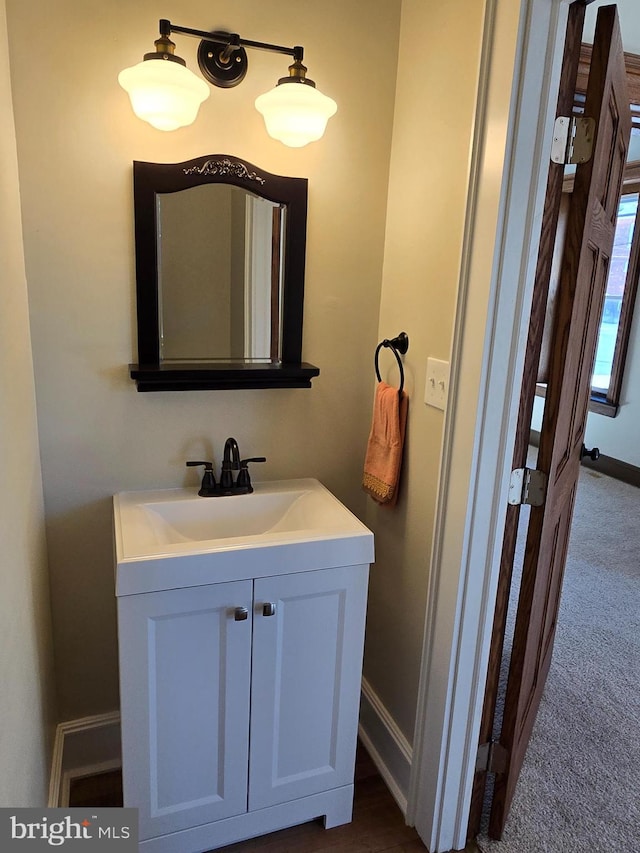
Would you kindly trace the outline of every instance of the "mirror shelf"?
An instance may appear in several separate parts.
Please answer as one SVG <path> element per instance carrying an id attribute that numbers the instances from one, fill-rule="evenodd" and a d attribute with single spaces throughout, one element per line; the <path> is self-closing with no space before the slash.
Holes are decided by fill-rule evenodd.
<path id="1" fill-rule="evenodd" d="M 247 388 L 309 387 L 319 368 L 301 361 L 307 210 L 307 179 L 275 175 L 228 154 L 214 154 L 174 164 L 133 162 L 135 231 L 138 363 L 128 366 L 139 391 L 196 390 Z"/>
<path id="2" fill-rule="evenodd" d="M 309 388 L 313 377 L 319 375 L 319 369 L 310 363 L 288 364 L 283 363 L 267 364 L 220 362 L 214 366 L 207 364 L 174 365 L 142 366 L 135 364 L 129 365 L 131 378 L 135 380 L 138 392 L 156 391 L 253 389 L 270 388 Z"/>

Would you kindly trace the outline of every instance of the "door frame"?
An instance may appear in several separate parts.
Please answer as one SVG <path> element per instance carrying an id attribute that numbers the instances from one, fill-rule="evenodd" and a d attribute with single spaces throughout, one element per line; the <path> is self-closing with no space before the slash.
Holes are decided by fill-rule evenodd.
<path id="1" fill-rule="evenodd" d="M 512 458 L 537 255 L 569 0 L 487 0 L 467 203 L 451 364 L 449 406 L 446 412 L 425 627 L 407 815 L 431 853 L 464 849 L 484 694 Z M 504 79 L 514 80 L 511 91 L 505 91 Z"/>

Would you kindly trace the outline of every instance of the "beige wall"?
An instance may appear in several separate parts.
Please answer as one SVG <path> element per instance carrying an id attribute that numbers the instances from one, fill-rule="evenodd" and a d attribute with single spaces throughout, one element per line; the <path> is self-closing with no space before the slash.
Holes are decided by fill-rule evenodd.
<path id="1" fill-rule="evenodd" d="M 367 521 L 375 532 L 377 559 L 371 575 L 364 676 L 409 741 L 413 738 L 431 546 L 443 430 L 443 412 L 424 404 L 427 357 L 449 360 L 453 330 L 483 20 L 483 4 L 473 0 L 453 0 L 449 3 L 427 4 L 420 0 L 404 0 L 403 6 L 379 329 L 379 340 L 405 330 L 411 343 L 404 361 L 405 386 L 410 396 L 406 449 L 399 505 L 392 511 L 369 503 Z M 384 353 L 388 380 L 397 384 L 398 372 L 393 355 Z"/>
<path id="2" fill-rule="evenodd" d="M 207 0 L 129 3 L 124 0 L 29 0 L 7 0 L 9 35 L 49 551 L 61 719 L 108 710 L 117 706 L 116 632 L 111 547 L 111 494 L 120 490 L 194 484 L 198 473 L 184 469 L 185 459 L 220 456 L 225 437 L 235 434 L 244 455 L 267 455 L 263 477 L 317 476 L 361 516 L 365 505 L 360 483 L 372 396 L 373 354 L 377 338 L 386 203 L 399 26 L 400 0 L 371 0 L 365 7 L 357 0 L 266 0 L 262 2 Z M 313 389 L 138 394 L 125 365 L 135 359 L 135 306 L 131 179 L 131 160 L 176 161 L 211 153 L 233 153 L 272 172 L 309 177 L 309 221 L 303 358 L 322 368 Z M 294 151 L 268 138 L 252 100 L 286 72 L 286 61 L 277 55 L 252 51 L 247 79 L 236 90 L 213 90 L 195 125 L 166 135 L 137 120 L 116 80 L 119 70 L 140 60 L 152 47 L 160 14 L 184 26 L 231 28 L 250 38 L 288 45 L 303 44 L 310 77 L 340 104 L 322 142 Z M 197 41 L 177 36 L 179 52 L 194 69 Z M 403 325 L 413 314 L 410 304 L 393 323 Z M 443 208 L 431 204 L 432 216 L 442 219 Z M 426 333 L 436 322 L 430 308 Z M 424 333 L 410 324 L 416 342 Z M 451 302 L 443 310 L 450 324 Z"/>
<path id="3" fill-rule="evenodd" d="M 452 336 L 481 30 L 481 3 L 461 0 L 433 7 L 422 0 L 404 0 L 400 62 L 397 67 L 401 1 L 376 0 L 367 6 L 367 26 L 363 28 L 361 2 L 237 2 L 231 19 L 225 3 L 173 2 L 160 13 L 183 26 L 233 28 L 246 37 L 286 44 L 303 43 L 310 76 L 340 104 L 322 142 L 296 151 L 269 139 L 251 102 L 285 72 L 281 57 L 251 51 L 249 76 L 235 91 L 213 90 L 194 126 L 164 135 L 137 120 L 116 81 L 118 71 L 152 48 L 159 14 L 153 3 L 127 4 L 122 0 L 86 3 L 7 0 L 27 267 L 51 572 L 61 720 L 107 710 L 117 706 L 117 654 L 111 542 L 111 495 L 118 490 L 193 484 L 198 475 L 183 468 L 186 458 L 219 457 L 225 437 L 235 434 L 244 453 L 268 456 L 263 477 L 317 476 L 375 530 L 377 557 L 371 579 L 365 673 L 370 684 L 408 739 L 412 740 L 443 422 L 443 413 L 423 404 L 427 356 L 448 359 Z M 292 390 L 137 394 L 125 366 L 135 359 L 135 290 L 132 227 L 131 160 L 175 161 L 214 153 L 233 153 L 276 173 L 307 176 L 310 184 L 304 359 L 321 366 L 312 390 Z M 374 385 L 372 357 L 378 339 L 407 330 L 412 343 L 405 359 L 406 383 L 411 399 L 401 501 L 395 510 L 378 509 L 361 493 L 360 480 Z M 178 51 L 194 69 L 196 41 L 177 37 Z M 395 361 L 385 352 L 380 363 L 392 382 L 396 379 Z"/>
<path id="4" fill-rule="evenodd" d="M 39 457 L 23 251 L 18 178 L 8 62 L 5 2 L 0 0 L 0 101 L 3 105 L 3 119 L 0 132 L 0 257 L 3 261 L 0 282 L 0 467 L 2 471 L 2 489 L 0 493 L 0 541 L 2 545 L 0 574 L 0 807 L 46 806 L 52 725 L 55 721 L 53 710 L 51 634 L 48 583 L 44 536 L 44 515 Z"/>

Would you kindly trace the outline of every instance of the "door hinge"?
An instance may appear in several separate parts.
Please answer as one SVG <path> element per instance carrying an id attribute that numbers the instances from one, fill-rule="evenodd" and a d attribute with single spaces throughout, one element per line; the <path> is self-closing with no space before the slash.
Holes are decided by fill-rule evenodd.
<path id="1" fill-rule="evenodd" d="M 512 505 L 523 505 L 540 506 L 544 503 L 546 495 L 547 475 L 540 470 L 525 468 L 514 469 L 511 473 L 509 488 L 508 503 Z"/>
<path id="2" fill-rule="evenodd" d="M 509 754 L 507 749 L 497 741 L 490 741 L 479 746 L 475 768 L 476 772 L 481 771 L 485 771 L 491 773 L 504 773 L 507 768 Z"/>
<path id="3" fill-rule="evenodd" d="M 582 116 L 560 116 L 555 119 L 551 152 L 551 162 L 562 164 L 578 164 L 587 162 L 592 156 L 595 133 L 595 119 Z"/>

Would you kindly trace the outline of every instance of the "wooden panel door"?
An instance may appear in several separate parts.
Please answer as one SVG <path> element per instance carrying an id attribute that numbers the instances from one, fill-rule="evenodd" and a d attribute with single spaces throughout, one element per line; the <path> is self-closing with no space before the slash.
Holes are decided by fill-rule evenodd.
<path id="1" fill-rule="evenodd" d="M 550 162 L 549 167 L 526 350 L 512 465 L 512 469 L 526 467 L 536 386 L 542 361 L 548 366 L 551 342 L 547 338 L 547 311 L 551 278 L 559 279 L 557 249 L 564 170 L 564 165 Z M 508 505 L 506 513 L 502 551 L 483 708 L 478 744 L 488 744 L 492 740 L 501 673 L 504 643 L 520 516 L 520 505 Z M 566 116 L 572 113 L 577 80 L 586 4 L 582 2 L 573 2 L 569 8 L 556 112 L 556 116 Z M 481 765 L 475 773 L 467 837 L 474 838 L 480 830 L 487 778 L 487 769 Z M 546 357 L 541 356 L 547 340 Z M 561 238 L 564 246 L 564 229 Z"/>
<path id="2" fill-rule="evenodd" d="M 255 580 L 249 807 L 251 811 L 353 783 L 360 691 L 368 573 L 368 566 L 363 565 L 293 574 Z"/>
<path id="3" fill-rule="evenodd" d="M 630 134 L 630 113 L 621 40 L 615 5 L 599 8 L 585 108 L 585 114 L 596 119 L 595 149 L 590 162 L 578 166 L 566 235 L 537 467 L 548 475 L 545 505 L 531 509 L 500 743 L 506 749 L 506 770 L 496 776 L 489 834 L 496 839 L 501 836 L 542 695 L 551 658 L 586 419 L 597 336 L 613 242 L 619 194 Z"/>
<path id="4" fill-rule="evenodd" d="M 247 812 L 247 790 L 250 680 L 252 581 L 244 581 L 120 597 L 118 604 L 120 663 L 124 806 L 139 808 L 140 840 Z M 236 622 L 235 608 L 245 607 L 247 618 Z"/>

